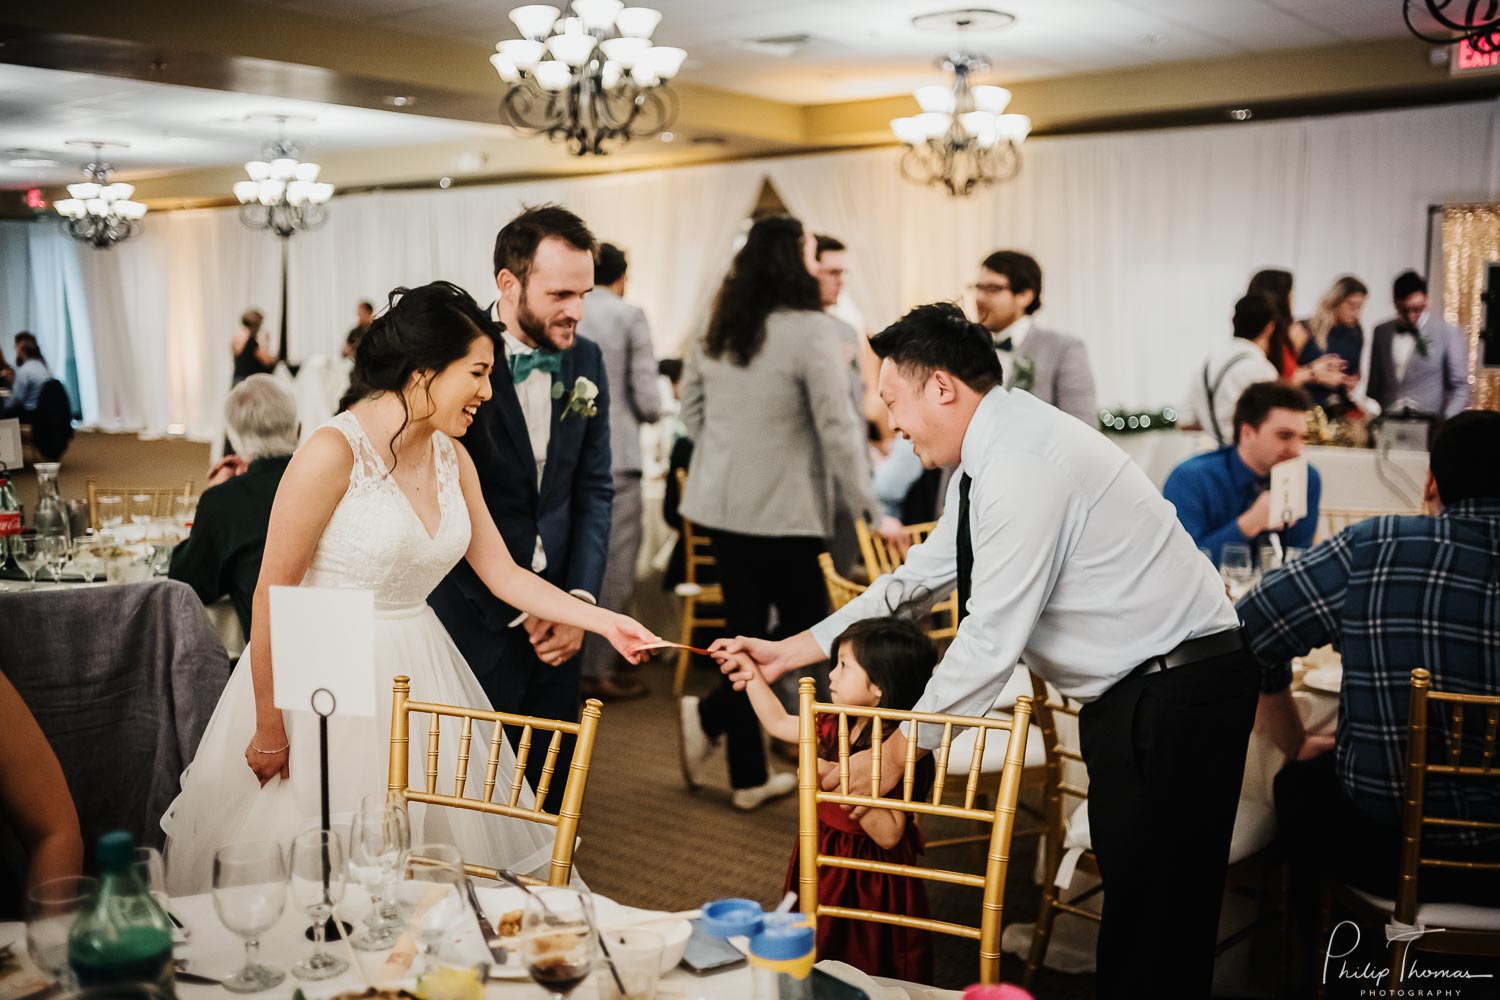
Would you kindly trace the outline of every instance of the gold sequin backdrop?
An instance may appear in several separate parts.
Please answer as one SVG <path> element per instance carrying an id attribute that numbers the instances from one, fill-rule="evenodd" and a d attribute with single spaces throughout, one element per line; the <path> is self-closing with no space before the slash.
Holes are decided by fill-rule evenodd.
<path id="1" fill-rule="evenodd" d="M 1500 371 L 1483 369 L 1479 334 L 1484 317 L 1483 296 L 1486 263 L 1500 260 L 1500 204 L 1489 203 L 1444 206 L 1442 236 L 1445 280 L 1443 301 L 1446 321 L 1459 325 L 1469 335 L 1469 366 L 1473 392 L 1471 406 L 1500 411 Z"/>

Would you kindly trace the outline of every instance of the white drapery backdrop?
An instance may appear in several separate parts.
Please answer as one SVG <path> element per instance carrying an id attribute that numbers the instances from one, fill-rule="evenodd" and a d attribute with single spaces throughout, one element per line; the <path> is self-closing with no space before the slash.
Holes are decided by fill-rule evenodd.
<path id="1" fill-rule="evenodd" d="M 494 295 L 490 258 L 494 233 L 521 205 L 556 200 L 580 213 L 599 237 L 623 246 L 631 260 L 629 297 L 647 309 L 660 355 L 672 355 L 702 327 L 711 298 L 764 179 L 770 179 L 791 211 L 850 246 L 849 294 L 876 330 L 916 303 L 960 297 L 986 253 L 1005 246 L 1035 254 L 1046 273 L 1040 324 L 1078 334 L 1089 346 L 1101 402 L 1146 406 L 1179 401 L 1191 371 L 1213 342 L 1228 335 L 1231 308 L 1254 269 L 1278 265 L 1295 273 L 1297 313 L 1307 315 L 1332 278 L 1352 272 L 1372 287 L 1365 328 L 1387 315 L 1389 281 L 1401 268 L 1422 266 L 1428 204 L 1495 198 L 1500 189 L 1500 104 L 1485 102 L 1388 112 L 1201 128 L 1040 139 L 1027 143 L 1022 174 L 1009 184 L 957 201 L 899 178 L 895 150 L 883 149 L 436 191 L 374 193 L 335 199 L 327 225 L 290 241 L 290 329 L 293 359 L 336 352 L 361 297 L 381 303 L 389 289 L 446 277 L 487 303 Z M 229 378 L 229 339 L 244 308 L 262 307 L 272 346 L 280 309 L 278 240 L 240 227 L 233 209 L 148 215 L 144 233 L 112 251 L 92 251 L 39 224 L 19 243 L 0 226 L 1 319 L 24 315 L 47 347 L 48 310 L 71 309 L 81 369 L 98 371 L 86 418 L 159 429 L 173 423 L 215 438 Z M 17 310 L 11 261 L 25 246 L 33 301 Z M 57 298 L 48 289 L 81 276 L 82 293 Z"/>

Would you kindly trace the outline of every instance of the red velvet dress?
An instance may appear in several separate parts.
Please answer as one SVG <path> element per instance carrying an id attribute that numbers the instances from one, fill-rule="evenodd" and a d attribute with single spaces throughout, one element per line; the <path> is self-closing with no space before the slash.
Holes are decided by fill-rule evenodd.
<path id="1" fill-rule="evenodd" d="M 933 980 L 930 932 L 865 921 L 824 917 L 818 922 L 816 947 L 818 959 L 839 960 L 870 974 L 926 984 Z M 926 918 L 930 913 L 924 881 L 914 878 L 828 867 L 819 871 L 819 904 Z M 909 813 L 902 837 L 892 849 L 881 848 L 838 804 L 819 804 L 819 845 L 822 855 L 913 865 L 923 850 L 923 838 Z M 837 716 L 820 716 L 818 721 L 820 758 L 837 761 Z M 933 761 L 929 754 L 918 763 L 913 799 L 930 794 L 933 777 Z M 798 850 L 794 849 L 786 882 L 786 891 L 797 890 Z"/>

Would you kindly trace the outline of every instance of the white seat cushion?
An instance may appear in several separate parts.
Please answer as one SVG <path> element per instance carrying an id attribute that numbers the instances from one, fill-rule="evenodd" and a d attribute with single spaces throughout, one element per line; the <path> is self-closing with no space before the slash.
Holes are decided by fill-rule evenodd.
<path id="1" fill-rule="evenodd" d="M 947 770 L 949 776 L 966 775 L 969 771 L 977 730 L 970 728 L 957 735 L 951 742 Z M 1009 732 L 998 730 L 991 730 L 987 733 L 980 771 L 985 774 L 999 773 L 1003 766 L 1005 753 L 1009 738 Z M 1024 767 L 1038 767 L 1045 764 L 1045 746 L 1040 729 L 1034 725 L 1029 728 Z M 993 713 L 997 716 L 1003 717 L 1003 713 Z"/>
<path id="2" fill-rule="evenodd" d="M 1417 924 L 1430 929 L 1500 931 L 1500 909 L 1457 903 L 1427 903 L 1419 905 L 1416 917 Z M 1351 886 L 1351 891 L 1371 906 L 1388 914 L 1394 913 L 1395 901 L 1361 891 Z"/>

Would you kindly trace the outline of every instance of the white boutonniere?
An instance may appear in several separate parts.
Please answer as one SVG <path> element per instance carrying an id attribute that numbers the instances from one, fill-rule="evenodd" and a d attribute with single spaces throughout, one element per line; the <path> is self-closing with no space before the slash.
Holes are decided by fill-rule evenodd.
<path id="1" fill-rule="evenodd" d="M 562 414 L 562 419 L 566 419 L 569 415 L 576 414 L 586 418 L 593 418 L 598 412 L 596 402 L 599 392 L 598 386 L 589 379 L 580 376 L 575 382 Z M 561 383 L 555 383 L 553 389 L 554 398 L 561 398 L 564 392 Z"/>

